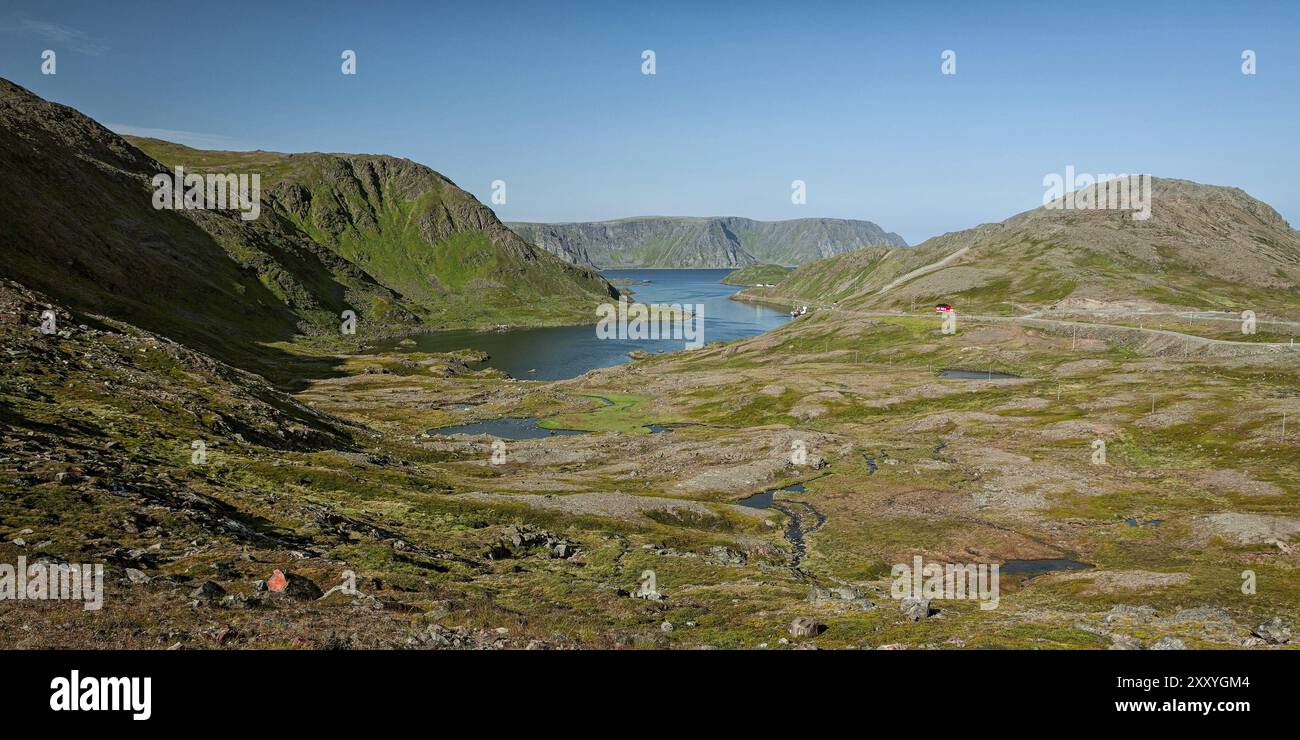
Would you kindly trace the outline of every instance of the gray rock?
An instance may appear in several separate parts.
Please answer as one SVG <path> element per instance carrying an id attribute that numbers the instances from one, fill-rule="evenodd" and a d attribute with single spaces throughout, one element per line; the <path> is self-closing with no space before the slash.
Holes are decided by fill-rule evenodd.
<path id="1" fill-rule="evenodd" d="M 709 548 L 708 553 L 709 558 L 715 562 L 726 565 L 744 565 L 747 561 L 747 557 L 744 553 L 725 546 L 714 546 Z"/>
<path id="2" fill-rule="evenodd" d="M 1118 634 L 1111 634 L 1112 642 L 1109 650 L 1142 650 L 1143 647 L 1140 641 L 1130 636 Z"/>
<path id="3" fill-rule="evenodd" d="M 577 544 L 548 531 L 535 529 L 527 526 L 510 526 L 505 528 L 501 541 L 492 547 L 484 556 L 494 560 L 499 560 L 525 556 L 533 548 L 544 549 L 548 557 L 555 559 L 568 559 L 573 557 L 580 551 Z"/>
<path id="4" fill-rule="evenodd" d="M 227 594 L 225 589 L 215 582 L 210 580 L 206 580 L 190 592 L 190 597 L 200 601 L 211 601 L 219 599 Z"/>
<path id="5" fill-rule="evenodd" d="M 1187 648 L 1183 641 L 1179 639 L 1171 637 L 1162 637 L 1149 647 L 1150 650 L 1186 650 Z"/>
<path id="6" fill-rule="evenodd" d="M 788 631 L 792 637 L 815 637 L 825 629 L 824 625 L 819 624 L 816 619 L 812 617 L 802 616 L 794 619 L 789 626 Z"/>
<path id="7" fill-rule="evenodd" d="M 1156 610 L 1152 607 L 1148 605 L 1143 605 L 1137 606 L 1125 604 L 1121 604 L 1112 608 L 1103 619 L 1104 622 L 1109 623 L 1126 620 L 1137 621 L 1145 621 L 1156 617 Z"/>
<path id="8" fill-rule="evenodd" d="M 147 583 L 151 580 L 149 576 L 142 571 L 132 568 L 125 568 L 125 575 L 130 583 L 135 584 L 143 584 Z"/>
<path id="9" fill-rule="evenodd" d="M 901 600 L 900 609 L 904 616 L 912 621 L 918 621 L 928 618 L 933 612 L 930 607 L 930 600 L 916 597 L 906 597 Z"/>
<path id="10" fill-rule="evenodd" d="M 1169 622 L 1195 622 L 1203 625 L 1208 623 L 1231 624 L 1233 620 L 1230 614 L 1225 609 L 1218 607 L 1202 606 L 1181 610 L 1164 621 Z"/>
<path id="11" fill-rule="evenodd" d="M 1285 620 L 1278 616 L 1275 616 L 1269 620 L 1261 624 L 1253 630 L 1252 634 L 1270 644 L 1280 645 L 1289 643 L 1293 639 L 1292 630 Z"/>

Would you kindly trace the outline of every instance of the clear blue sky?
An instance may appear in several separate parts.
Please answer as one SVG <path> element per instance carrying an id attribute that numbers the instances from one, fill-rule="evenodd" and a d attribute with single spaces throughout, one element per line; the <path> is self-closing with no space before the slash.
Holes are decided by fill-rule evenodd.
<path id="1" fill-rule="evenodd" d="M 506 180 L 508 203 L 495 208 L 504 220 L 590 220 L 635 215 L 739 215 L 765 219 L 823 216 L 870 219 L 916 243 L 930 236 L 1005 217 L 1040 204 L 1043 176 L 1071 165 L 1084 172 L 1143 172 L 1240 187 L 1271 204 L 1295 225 L 1300 219 L 1300 58 L 1300 2 L 807 2 L 343 2 L 120 3 L 0 1 L 0 75 L 122 131 L 165 130 L 164 138 L 215 148 L 384 153 L 411 158 L 437 169 L 487 203 L 493 179 Z M 57 76 L 40 75 L 41 50 L 58 51 Z M 790 204 L 790 181 L 807 181 L 808 205 Z M 358 52 L 358 75 L 340 74 L 343 49 Z M 939 74 L 944 49 L 957 52 L 957 75 Z M 1258 75 L 1241 74 L 1242 50 L 1257 52 Z M 643 49 L 657 52 L 657 75 L 641 75 Z"/>

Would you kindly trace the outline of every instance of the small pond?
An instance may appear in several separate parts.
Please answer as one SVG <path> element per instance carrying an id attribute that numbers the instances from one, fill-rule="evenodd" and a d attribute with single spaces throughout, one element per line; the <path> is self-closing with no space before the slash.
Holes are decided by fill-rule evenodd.
<path id="1" fill-rule="evenodd" d="M 476 435 L 486 434 L 503 439 L 518 440 L 543 438 L 552 436 L 575 435 L 585 434 L 586 432 L 574 430 L 548 429 L 541 427 L 537 418 L 500 418 L 459 425 L 429 429 L 428 433 L 432 435 L 444 436 L 457 434 Z"/>
<path id="2" fill-rule="evenodd" d="M 1025 575 L 1032 576 L 1050 572 L 1088 569 L 1094 567 L 1088 564 L 1068 559 L 1037 559 L 1033 560 L 1008 560 L 1000 566 L 1000 573 L 1004 575 Z"/>

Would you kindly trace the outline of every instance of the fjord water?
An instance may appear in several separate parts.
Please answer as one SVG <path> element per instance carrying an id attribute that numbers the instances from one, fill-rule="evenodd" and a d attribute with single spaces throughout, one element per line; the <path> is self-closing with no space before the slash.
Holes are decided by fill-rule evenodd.
<path id="1" fill-rule="evenodd" d="M 427 352 L 444 352 L 459 349 L 477 349 L 489 354 L 488 366 L 498 368 L 519 379 L 556 380 L 574 377 L 591 370 L 629 361 L 628 352 L 639 350 L 650 352 L 683 350 L 685 341 L 678 339 L 641 340 L 596 338 L 594 312 L 591 325 L 516 329 L 500 332 L 453 331 L 432 333 L 414 337 L 416 345 L 410 349 Z M 632 291 L 629 300 L 644 303 L 681 304 L 691 310 L 697 304 L 702 305 L 704 319 L 703 342 L 729 341 L 755 335 L 784 324 L 789 318 L 785 312 L 728 299 L 741 288 L 718 282 L 731 271 L 724 269 L 620 269 L 601 272 L 610 281 L 631 280 L 636 284 L 618 286 L 622 292 Z M 395 343 L 385 348 L 397 349 Z"/>

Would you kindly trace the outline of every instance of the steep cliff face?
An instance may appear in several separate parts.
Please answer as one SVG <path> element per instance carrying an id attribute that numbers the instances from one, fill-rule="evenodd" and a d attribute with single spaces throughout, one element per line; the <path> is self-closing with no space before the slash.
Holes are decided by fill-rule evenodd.
<path id="1" fill-rule="evenodd" d="M 256 345 L 337 327 L 337 313 L 354 304 L 360 313 L 384 304 L 394 324 L 415 319 L 397 295 L 272 217 L 244 222 L 232 211 L 154 209 L 150 179 L 167 169 L 107 129 L 69 107 L 53 104 L 6 80 L 0 82 L 0 274 L 65 302 L 71 309 L 111 316 L 228 358 L 246 356 Z"/>
<path id="2" fill-rule="evenodd" d="M 504 323 L 537 324 L 590 321 L 595 304 L 618 293 L 592 269 L 569 264 L 519 238 L 474 198 L 428 167 L 393 157 L 255 152 L 206 152 L 156 140 L 120 137 L 74 109 L 46 101 L 17 85 L 0 78 L 0 275 L 45 293 L 77 310 L 118 318 L 235 362 L 250 360 L 265 345 L 314 334 L 339 336 L 340 314 L 349 309 L 358 315 L 357 334 Z M 258 174 L 261 179 L 260 214 L 246 221 L 237 210 L 156 209 L 152 179 L 179 165 L 191 173 Z"/>
<path id="3" fill-rule="evenodd" d="M 760 263 L 796 265 L 867 246 L 879 245 L 906 246 L 906 242 L 896 234 L 888 233 L 872 222 L 837 219 L 806 219 L 766 222 L 736 217 L 697 218 L 647 217 L 598 222 L 548 224 L 515 222 L 507 224 L 521 236 L 569 262 L 605 268 L 630 267 L 738 267 Z"/>
<path id="4" fill-rule="evenodd" d="M 424 318 L 440 326 L 490 323 L 549 323 L 588 319 L 596 302 L 618 295 L 594 270 L 565 262 L 527 242 L 503 225 L 492 211 L 436 171 L 409 160 L 383 156 L 314 153 L 298 154 L 199 151 L 157 140 L 134 139 L 135 144 L 170 165 L 182 165 L 195 171 L 245 169 L 261 172 L 267 210 L 309 239 L 372 275 L 377 282 L 419 307 Z"/>

